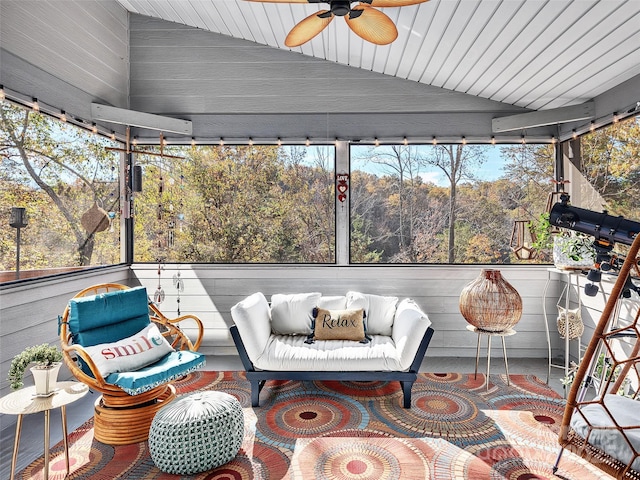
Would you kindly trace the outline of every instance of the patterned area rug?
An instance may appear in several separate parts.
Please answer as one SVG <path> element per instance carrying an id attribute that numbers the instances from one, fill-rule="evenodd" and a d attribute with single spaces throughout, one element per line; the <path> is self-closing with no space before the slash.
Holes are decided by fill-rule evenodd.
<path id="1" fill-rule="evenodd" d="M 91 419 L 70 435 L 71 479 L 164 479 L 187 478 L 214 480 L 267 479 L 443 479 L 499 479 L 522 480 L 559 478 L 584 480 L 605 478 L 602 472 L 575 455 L 565 452 L 556 477 L 551 472 L 559 450 L 557 438 L 565 401 L 534 376 L 512 375 L 509 387 L 504 376 L 492 375 L 488 391 L 483 384 L 485 377 L 462 374 L 421 374 L 413 388 L 412 409 L 402 409 L 402 393 L 398 382 L 267 382 L 261 394 L 261 407 L 250 408 L 250 387 L 242 372 L 204 372 L 193 373 L 176 384 L 179 395 L 200 390 L 220 390 L 234 395 L 242 403 L 245 419 L 245 437 L 240 452 L 234 460 L 214 470 L 190 477 L 180 477 L 160 472 L 150 458 L 147 442 L 126 446 L 111 447 L 94 440 Z M 49 479 L 65 479 L 64 449 L 61 442 L 52 449 Z M 17 478 L 42 479 L 43 458 L 24 469 Z"/>

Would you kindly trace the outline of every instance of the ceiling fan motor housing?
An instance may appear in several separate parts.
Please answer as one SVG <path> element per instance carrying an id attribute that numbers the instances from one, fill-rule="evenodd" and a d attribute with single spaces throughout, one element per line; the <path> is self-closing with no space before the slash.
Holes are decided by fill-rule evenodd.
<path id="1" fill-rule="evenodd" d="M 337 16 L 344 16 L 349 13 L 351 9 L 350 5 L 352 1 L 346 0 L 332 0 L 330 3 L 330 9 L 333 14 Z"/>

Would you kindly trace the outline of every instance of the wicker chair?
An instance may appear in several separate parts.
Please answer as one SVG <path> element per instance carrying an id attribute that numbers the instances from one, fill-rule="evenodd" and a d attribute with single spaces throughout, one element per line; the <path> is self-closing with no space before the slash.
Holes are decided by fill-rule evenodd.
<path id="1" fill-rule="evenodd" d="M 163 315 L 154 304 L 148 301 L 146 290 L 141 287 L 133 289 L 123 285 L 107 283 L 92 286 L 81 291 L 72 298 L 60 319 L 60 337 L 64 361 L 73 375 L 80 381 L 102 395 L 95 401 L 94 435 L 97 440 L 110 445 L 125 445 L 147 440 L 153 417 L 158 410 L 176 397 L 176 390 L 169 382 L 204 365 L 204 356 L 197 352 L 203 337 L 204 328 L 199 318 L 193 315 L 184 315 L 175 319 L 170 319 Z M 174 350 L 157 362 L 131 372 L 118 373 L 118 377 L 132 375 L 136 382 L 136 390 L 132 391 L 110 382 L 111 374 L 103 378 L 96 363 L 85 348 L 98 344 L 120 340 L 132 334 L 131 329 L 142 323 L 148 325 L 153 322 Z M 128 303 L 126 308 L 118 309 L 118 297 L 126 296 L 135 300 L 138 315 L 135 326 L 127 326 L 132 309 Z M 103 326 L 97 318 L 79 318 L 79 303 L 103 313 L 105 318 Z M 194 343 L 184 332 L 184 327 L 190 327 L 197 337 Z M 89 337 L 78 332 L 85 327 L 93 334 L 93 341 L 86 341 Z"/>
<path id="2" fill-rule="evenodd" d="M 581 361 L 569 393 L 560 431 L 559 441 L 562 448 L 553 469 L 556 473 L 564 448 L 576 453 L 608 474 L 620 479 L 640 479 L 640 404 L 637 400 L 640 388 L 640 304 L 635 283 L 630 284 L 632 273 L 638 274 L 638 252 L 640 248 L 640 234 L 636 236 L 603 311 L 592 338 Z M 631 321 L 620 319 L 622 314 Z"/>

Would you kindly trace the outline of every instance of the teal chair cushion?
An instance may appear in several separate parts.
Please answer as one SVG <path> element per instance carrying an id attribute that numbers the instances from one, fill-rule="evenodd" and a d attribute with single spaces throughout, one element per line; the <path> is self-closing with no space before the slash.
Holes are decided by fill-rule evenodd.
<path id="1" fill-rule="evenodd" d="M 130 395 L 138 395 L 154 388 L 158 386 L 172 381 L 195 370 L 204 366 L 206 361 L 205 356 L 201 353 L 189 351 L 175 351 L 168 354 L 157 362 L 134 372 L 126 372 L 112 373 L 105 378 L 106 383 L 117 385 Z"/>
<path id="2" fill-rule="evenodd" d="M 120 290 L 89 296 L 70 299 L 68 323 L 74 343 L 84 346 L 92 346 L 97 344 L 114 342 L 133 335 L 140 331 L 150 323 L 147 292 L 145 287 L 137 287 L 129 289 Z"/>

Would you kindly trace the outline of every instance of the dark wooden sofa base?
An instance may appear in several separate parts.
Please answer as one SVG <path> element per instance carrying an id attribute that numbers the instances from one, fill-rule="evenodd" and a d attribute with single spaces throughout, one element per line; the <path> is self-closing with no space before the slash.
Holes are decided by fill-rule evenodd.
<path id="1" fill-rule="evenodd" d="M 417 378 L 417 374 L 434 331 L 430 326 L 426 331 L 410 367 L 408 371 L 387 372 L 375 371 L 272 371 L 256 370 L 248 356 L 242 340 L 236 326 L 232 325 L 230 329 L 231 334 L 246 372 L 246 376 L 251 385 L 251 401 L 253 407 L 259 407 L 259 393 L 267 380 L 305 380 L 309 381 L 318 380 L 349 381 L 399 381 L 403 392 L 403 408 L 411 408 L 411 393 L 413 384 Z"/>

